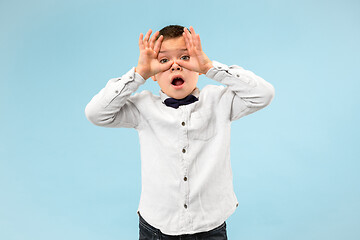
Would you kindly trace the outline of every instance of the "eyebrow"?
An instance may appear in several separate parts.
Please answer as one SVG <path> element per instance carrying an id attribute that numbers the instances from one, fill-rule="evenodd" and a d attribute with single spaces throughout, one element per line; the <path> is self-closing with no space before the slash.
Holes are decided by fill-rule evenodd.
<path id="1" fill-rule="evenodd" d="M 159 53 L 163 53 L 168 52 L 170 51 L 159 51 Z M 179 51 L 187 51 L 187 49 L 179 49 Z M 171 51 L 173 51 L 172 49 Z"/>

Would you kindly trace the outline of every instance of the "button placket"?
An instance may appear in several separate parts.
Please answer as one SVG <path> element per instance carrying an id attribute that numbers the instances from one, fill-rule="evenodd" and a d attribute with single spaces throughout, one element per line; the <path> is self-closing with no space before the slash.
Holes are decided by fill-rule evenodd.
<path id="1" fill-rule="evenodd" d="M 182 111 L 182 116 L 180 121 L 181 127 L 180 129 L 182 134 L 181 133 L 182 139 L 181 138 L 182 147 L 181 151 L 182 157 L 182 176 L 183 174 L 182 182 L 183 188 L 182 186 L 183 192 L 183 204 L 184 210 L 188 209 L 189 199 L 189 195 L 188 174 L 188 150 L 189 142 L 187 128 L 187 123 L 189 120 L 189 110 L 188 105 L 184 105 L 179 107 Z"/>

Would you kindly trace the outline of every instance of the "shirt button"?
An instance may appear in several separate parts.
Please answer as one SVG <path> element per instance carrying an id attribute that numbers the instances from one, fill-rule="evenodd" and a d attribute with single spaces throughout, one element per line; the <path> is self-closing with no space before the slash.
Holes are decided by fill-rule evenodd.
<path id="1" fill-rule="evenodd" d="M 238 74 L 236 74 L 236 77 L 240 78 L 240 75 Z"/>
<path id="2" fill-rule="evenodd" d="M 184 208 L 187 209 L 187 204 L 184 204 Z"/>
<path id="3" fill-rule="evenodd" d="M 239 204 L 237 202 L 236 206 L 237 208 Z"/>
<path id="4" fill-rule="evenodd" d="M 184 181 L 187 181 L 187 177 L 184 177 Z"/>
<path id="5" fill-rule="evenodd" d="M 182 149 L 182 152 L 185 153 L 187 151 L 184 149 Z"/>
<path id="6" fill-rule="evenodd" d="M 131 79 L 133 79 L 133 76 L 128 77 Z"/>
<path id="7" fill-rule="evenodd" d="M 117 94 L 120 92 L 117 90 L 114 92 Z"/>
<path id="8" fill-rule="evenodd" d="M 185 122 L 180 123 L 183 125 L 181 126 L 185 126 Z"/>

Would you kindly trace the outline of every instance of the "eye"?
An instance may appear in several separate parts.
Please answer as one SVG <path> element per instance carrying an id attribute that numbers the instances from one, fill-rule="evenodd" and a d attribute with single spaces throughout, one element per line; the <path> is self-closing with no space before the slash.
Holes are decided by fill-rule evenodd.
<path id="1" fill-rule="evenodd" d="M 182 55 L 181 60 L 189 60 L 190 58 L 190 57 L 186 55 L 187 56 L 183 56 Z"/>
<path id="2" fill-rule="evenodd" d="M 169 60 L 167 59 L 162 59 L 158 62 L 163 63 L 165 63 Z"/>

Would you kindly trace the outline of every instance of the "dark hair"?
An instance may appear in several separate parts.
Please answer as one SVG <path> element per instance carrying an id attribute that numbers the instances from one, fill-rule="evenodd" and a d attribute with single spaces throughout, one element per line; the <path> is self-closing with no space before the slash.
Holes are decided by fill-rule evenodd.
<path id="1" fill-rule="evenodd" d="M 175 38 L 181 37 L 184 31 L 184 26 L 176 25 L 168 25 L 160 30 L 159 33 L 160 33 L 159 36 L 163 35 L 163 40 Z"/>

